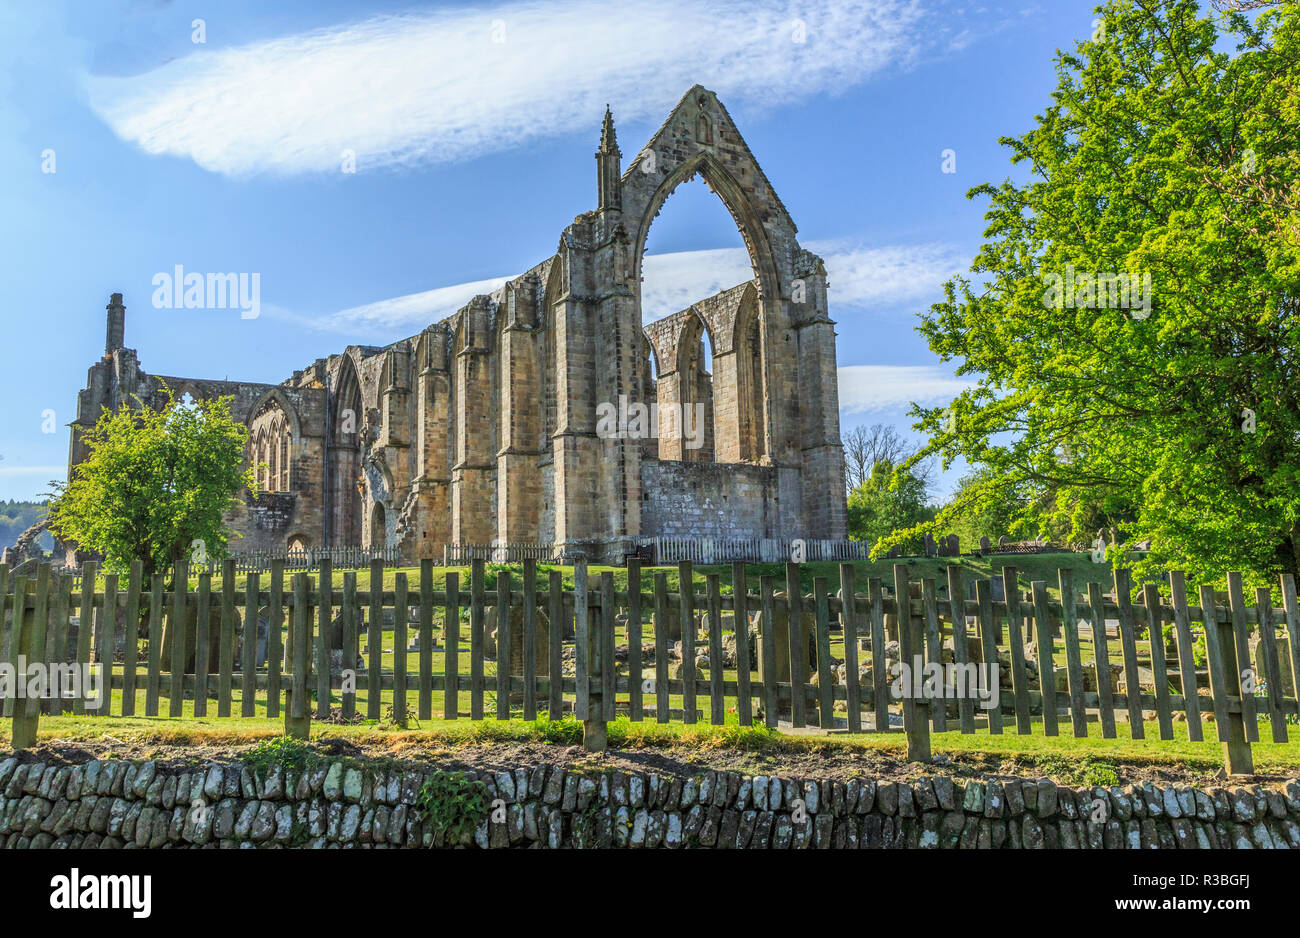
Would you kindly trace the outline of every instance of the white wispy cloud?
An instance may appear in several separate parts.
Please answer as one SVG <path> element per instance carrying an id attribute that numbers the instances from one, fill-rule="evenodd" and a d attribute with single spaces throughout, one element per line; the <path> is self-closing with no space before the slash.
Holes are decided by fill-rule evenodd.
<path id="1" fill-rule="evenodd" d="M 510 278 L 499 277 L 453 285 L 412 294 L 386 299 L 336 312 L 312 321 L 314 325 L 326 330 L 344 332 L 360 329 L 386 333 L 393 329 L 409 328 L 418 329 L 447 317 L 463 306 L 475 295 L 488 294 L 500 287 Z"/>
<path id="2" fill-rule="evenodd" d="M 968 265 L 968 260 L 952 244 L 924 243 L 919 245 L 871 247 L 845 240 L 808 242 L 808 248 L 823 257 L 826 265 L 832 318 L 838 310 L 857 309 L 869 311 L 938 295 L 943 281 Z M 643 320 L 649 322 L 687 307 L 691 303 L 756 276 L 745 249 L 735 248 L 648 255 L 644 258 L 642 293 Z"/>
<path id="3" fill-rule="evenodd" d="M 912 401 L 926 406 L 948 402 L 973 384 L 954 376 L 948 371 L 937 365 L 851 365 L 838 367 L 839 398 L 841 414 L 904 411 Z"/>
<path id="4" fill-rule="evenodd" d="M 948 243 L 928 243 L 871 247 L 842 240 L 808 242 L 807 247 L 824 258 L 827 270 L 829 302 L 833 311 L 840 306 L 878 308 L 940 297 L 943 282 L 969 266 L 970 257 L 955 245 Z"/>
<path id="5" fill-rule="evenodd" d="M 377 18 L 234 47 L 199 51 L 140 75 L 88 77 L 88 96 L 92 109 L 121 137 L 146 151 L 192 159 L 206 170 L 234 176 L 339 171 L 343 151 L 354 151 L 359 169 L 458 160 L 590 126 L 608 101 L 622 120 L 657 120 L 693 83 L 705 84 L 729 102 L 765 108 L 823 92 L 840 93 L 890 66 L 908 63 L 956 27 L 922 9 L 922 0 L 777 0 L 661 0 L 614 4 L 586 0 L 532 0 L 484 9 L 457 9 Z"/>
<path id="6" fill-rule="evenodd" d="M 747 252 L 742 247 L 644 255 L 642 266 L 642 321 L 648 323 L 685 308 L 690 304 L 755 277 Z"/>
<path id="7" fill-rule="evenodd" d="M 0 477 L 20 477 L 39 476 L 46 479 L 53 478 L 62 478 L 66 473 L 67 467 L 63 465 L 49 466 L 33 465 L 35 466 L 0 466 Z"/>
<path id="8" fill-rule="evenodd" d="M 868 247 L 844 241 L 813 241 L 808 246 L 826 260 L 832 317 L 851 310 L 870 312 L 936 296 L 944 279 L 961 269 L 966 260 L 953 245 L 931 243 L 903 246 Z M 500 276 L 385 299 L 319 316 L 309 316 L 267 305 L 269 314 L 323 330 L 391 340 L 404 331 L 411 332 L 451 315 L 476 295 L 490 293 L 511 278 Z M 755 276 L 746 252 L 740 247 L 645 255 L 643 262 L 642 304 L 644 321 L 648 323 Z"/>

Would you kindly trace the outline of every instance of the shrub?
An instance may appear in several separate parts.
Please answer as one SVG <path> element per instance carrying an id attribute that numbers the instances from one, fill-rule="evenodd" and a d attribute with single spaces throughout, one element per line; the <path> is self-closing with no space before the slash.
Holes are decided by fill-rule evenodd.
<path id="1" fill-rule="evenodd" d="M 469 778 L 462 772 L 445 772 L 439 771 L 428 778 L 416 798 L 421 818 L 435 835 L 440 835 L 445 843 L 452 844 L 462 841 L 476 829 L 489 808 L 488 793 L 484 783 Z"/>

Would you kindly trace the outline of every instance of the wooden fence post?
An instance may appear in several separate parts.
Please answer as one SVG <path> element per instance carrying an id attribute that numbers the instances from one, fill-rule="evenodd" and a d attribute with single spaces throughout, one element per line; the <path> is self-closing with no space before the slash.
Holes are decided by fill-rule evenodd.
<path id="1" fill-rule="evenodd" d="M 586 557 L 575 557 L 574 573 L 575 634 L 576 638 L 575 656 L 577 667 L 576 673 L 579 683 L 577 701 L 583 723 L 583 747 L 587 752 L 604 752 L 607 746 L 607 730 L 603 705 L 602 660 L 600 641 L 602 629 L 592 627 L 588 599 L 588 574 Z"/>
<path id="2" fill-rule="evenodd" d="M 1224 733 L 1217 713 L 1216 718 L 1223 750 L 1226 770 L 1230 775 L 1253 775 L 1253 756 L 1250 742 L 1246 733 L 1242 709 L 1228 710 L 1228 698 L 1235 697 L 1244 704 L 1241 685 L 1241 673 L 1238 667 L 1238 654 L 1231 609 L 1226 621 L 1220 621 L 1212 589 L 1201 586 L 1202 619 L 1205 627 L 1207 662 L 1212 690 L 1216 699 L 1222 701 L 1222 709 L 1227 711 L 1227 734 Z M 1241 582 L 1239 576 L 1235 582 L 1239 595 Z M 1238 603 L 1233 609 L 1241 608 Z"/>
<path id="3" fill-rule="evenodd" d="M 188 561 L 182 558 L 175 561 L 173 567 L 173 590 L 172 599 L 170 679 L 168 717 L 180 717 L 183 711 L 183 688 L 186 658 L 186 627 L 188 583 Z M 103 622 L 114 614 L 110 606 L 110 588 L 106 581 L 104 604 L 100 617 L 100 627 L 96 633 L 96 646 L 102 660 L 103 643 L 98 640 L 103 631 Z M 233 561 L 226 561 L 227 574 L 233 566 Z M 228 712 L 221 711 L 219 703 L 218 716 L 229 716 Z"/>
<path id="4" fill-rule="evenodd" d="M 906 564 L 895 564 L 893 568 L 898 619 L 900 632 L 900 655 L 904 670 L 912 671 L 908 685 L 908 693 L 902 702 L 904 725 L 907 741 L 907 759 L 913 762 L 931 762 L 929 706 L 922 702 L 923 673 L 924 621 L 911 615 L 911 587 Z"/>
<path id="5" fill-rule="evenodd" d="M 285 710 L 285 735 L 304 740 L 309 738 L 311 718 L 311 712 L 308 694 L 312 639 L 311 617 L 308 602 L 308 595 L 311 585 L 308 575 L 300 572 L 293 575 L 293 605 L 291 643 L 292 654 L 288 704 Z"/>
<path id="6" fill-rule="evenodd" d="M 15 577 L 13 621 L 15 627 L 11 641 L 18 638 L 17 651 L 27 664 L 44 663 L 47 610 L 50 580 L 50 563 L 43 563 L 38 568 L 35 584 L 34 608 L 29 616 L 26 612 L 26 598 L 27 584 L 22 577 Z M 43 703 L 42 699 L 19 696 L 15 702 L 12 725 L 12 749 L 29 749 L 36 744 L 40 711 Z M 25 678 L 24 669 L 19 669 L 14 679 L 21 683 Z M 105 700 L 108 699 L 108 672 L 105 676 Z M 20 634 L 17 626 L 23 623 Z"/>

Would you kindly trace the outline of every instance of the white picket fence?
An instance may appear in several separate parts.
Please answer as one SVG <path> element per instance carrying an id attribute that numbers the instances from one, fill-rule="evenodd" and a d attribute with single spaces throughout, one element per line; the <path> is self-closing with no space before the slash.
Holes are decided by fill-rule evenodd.
<path id="1" fill-rule="evenodd" d="M 866 542 L 811 539 L 741 538 L 717 539 L 656 536 L 620 539 L 601 546 L 616 549 L 600 551 L 607 556 L 627 556 L 648 551 L 657 563 L 668 564 L 686 561 L 702 564 L 720 564 L 740 561 L 769 563 L 868 560 L 869 546 Z M 474 560 L 502 563 L 531 559 L 546 562 L 557 562 L 562 559 L 559 545 L 514 543 L 490 545 L 445 545 L 443 565 L 462 565 Z"/>
<path id="2" fill-rule="evenodd" d="M 499 563 L 510 563 L 531 560 L 549 562 L 555 559 L 559 549 L 551 545 L 529 544 L 482 545 L 462 544 L 446 544 L 443 551 L 443 566 L 460 566 L 476 560 Z"/>
<path id="3" fill-rule="evenodd" d="M 811 539 L 739 538 L 726 539 L 654 537 L 638 539 L 641 546 L 652 546 L 657 563 L 664 564 L 686 561 L 704 564 L 718 564 L 739 561 L 771 563 L 868 560 L 870 545 L 866 542 Z"/>
<path id="4" fill-rule="evenodd" d="M 269 572 L 272 560 L 283 560 L 285 569 L 291 571 L 304 571 L 318 568 L 322 560 L 328 559 L 335 569 L 360 569 L 366 567 L 374 560 L 380 560 L 387 564 L 397 564 L 401 560 L 399 547 L 337 547 L 333 548 L 311 548 L 303 550 L 264 550 L 237 552 L 231 554 L 237 572 Z M 220 572 L 221 562 L 210 562 L 207 566 L 207 572 L 214 574 Z"/>

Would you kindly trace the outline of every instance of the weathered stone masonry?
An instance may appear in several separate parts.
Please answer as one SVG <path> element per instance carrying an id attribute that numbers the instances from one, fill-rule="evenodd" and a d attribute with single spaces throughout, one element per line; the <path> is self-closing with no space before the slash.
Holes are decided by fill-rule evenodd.
<path id="1" fill-rule="evenodd" d="M 904 783 L 860 778 L 838 782 L 710 771 L 690 778 L 664 774 L 568 769 L 558 765 L 467 772 L 507 807 L 503 823 L 486 818 L 459 844 L 448 844 L 422 824 L 416 801 L 430 770 L 367 763 L 363 760 L 334 761 L 299 773 L 276 767 L 261 775 L 238 763 L 211 763 L 182 770 L 152 762 L 92 761 L 77 765 L 0 758 L 0 839 L 7 848 L 222 847 L 404 848 L 437 846 L 776 849 L 837 848 L 1300 849 L 1300 784 L 1205 789 L 1182 786 L 1136 785 L 1075 789 L 1045 779 L 964 782 L 940 775 Z"/>
<path id="2" fill-rule="evenodd" d="M 608 111 L 597 153 L 597 206 L 563 229 L 556 254 L 419 334 L 382 348 L 355 346 L 316 362 L 278 386 L 147 376 L 125 341 L 122 295 L 110 302 L 106 354 L 91 370 L 74 425 L 70 464 L 85 457 L 79 438 L 101 410 L 137 395 L 156 403 L 163 379 L 180 395 L 234 394 L 236 415 L 250 426 L 250 452 L 263 490 L 283 496 L 264 508 L 255 501 L 231 523 L 246 537 L 237 548 L 301 546 L 398 546 L 405 558 L 440 557 L 444 543 L 548 542 L 597 557 L 616 539 L 643 536 L 845 538 L 846 522 L 833 323 L 828 314 L 825 265 L 798 243 L 794 223 L 716 95 L 696 85 L 625 170 Z M 699 175 L 732 213 L 751 258 L 756 277 L 643 328 L 640 292 L 642 258 L 649 227 L 676 186 Z M 621 400 L 660 405 L 659 439 L 607 438 L 597 432 L 599 406 Z M 704 446 L 690 450 L 664 426 L 664 412 L 697 404 L 707 412 Z M 706 332 L 713 360 L 701 354 Z"/>

